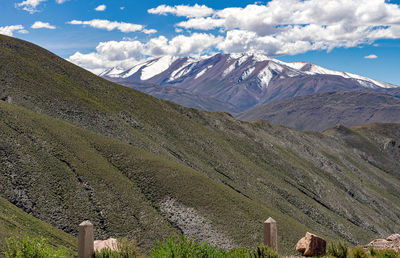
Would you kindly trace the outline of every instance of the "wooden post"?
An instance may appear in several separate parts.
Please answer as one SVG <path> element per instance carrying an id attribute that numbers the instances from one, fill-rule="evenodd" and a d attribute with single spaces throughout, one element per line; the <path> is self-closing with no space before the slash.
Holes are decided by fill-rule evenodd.
<path id="1" fill-rule="evenodd" d="M 277 252 L 278 251 L 277 230 L 277 225 L 275 220 L 270 217 L 264 222 L 264 245 L 271 247 L 271 248 Z"/>
<path id="2" fill-rule="evenodd" d="M 94 255 L 94 240 L 93 225 L 90 221 L 86 220 L 88 221 L 84 221 L 79 225 L 78 246 L 78 258 L 92 258 Z"/>

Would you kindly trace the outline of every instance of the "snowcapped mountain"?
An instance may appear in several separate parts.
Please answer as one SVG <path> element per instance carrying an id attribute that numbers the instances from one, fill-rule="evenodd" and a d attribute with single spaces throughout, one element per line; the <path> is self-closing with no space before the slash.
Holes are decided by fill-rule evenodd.
<path id="1" fill-rule="evenodd" d="M 219 54 L 209 57 L 181 57 L 165 56 L 157 58 L 138 64 L 127 70 L 116 67 L 103 72 L 100 76 L 127 86 L 132 87 L 161 98 L 174 101 L 182 105 L 216 111 L 225 111 L 233 113 L 241 112 L 259 104 L 269 103 L 274 101 L 326 91 L 361 90 L 378 90 L 396 88 L 397 86 L 349 73 L 330 70 L 314 64 L 301 62 L 287 63 L 258 54 L 245 53 L 241 54 Z M 199 106 L 195 99 L 201 99 L 203 104 Z"/>

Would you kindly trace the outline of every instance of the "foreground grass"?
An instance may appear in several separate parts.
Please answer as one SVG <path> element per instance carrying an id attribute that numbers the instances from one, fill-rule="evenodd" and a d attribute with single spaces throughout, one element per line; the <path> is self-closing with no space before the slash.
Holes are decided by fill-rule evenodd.
<path id="1" fill-rule="evenodd" d="M 182 235 L 178 238 L 172 236 L 163 241 L 156 241 L 150 251 L 150 257 L 163 258 L 175 257 L 173 258 L 187 257 L 240 258 L 255 258 L 259 257 L 272 258 L 277 258 L 282 257 L 269 247 L 263 245 L 253 248 L 234 248 L 228 251 L 206 242 L 201 242 L 191 238 Z M 32 237 L 28 236 L 20 237 L 13 236 L 4 240 L 4 250 L 3 255 L 7 258 L 11 258 L 15 257 L 22 258 L 29 258 L 33 257 L 38 258 L 56 258 L 73 257 L 74 255 L 64 247 L 54 247 L 50 244 L 49 240 L 43 237 Z M 328 244 L 326 257 L 349 258 L 400 258 L 400 253 L 393 250 L 376 250 L 372 247 L 367 251 L 359 246 L 350 250 L 346 243 L 342 242 L 333 242 Z M 134 241 L 124 238 L 118 240 L 116 245 L 113 249 L 107 248 L 95 252 L 94 258 L 132 258 L 145 257 L 139 250 Z"/>
<path id="2" fill-rule="evenodd" d="M 371 246 L 368 252 L 364 248 L 360 247 L 356 247 L 352 249 L 349 249 L 348 245 L 346 243 L 342 242 L 333 242 L 328 244 L 327 251 L 327 256 L 329 257 L 346 258 L 371 258 L 369 257 L 378 258 L 400 258 L 400 251 L 397 252 L 393 250 L 376 250 L 372 247 Z"/>
<path id="3" fill-rule="evenodd" d="M 38 235 L 42 236 L 50 241 L 54 247 L 64 246 L 68 249 L 70 253 L 75 254 L 77 253 L 77 247 L 76 238 L 38 219 L 37 219 L 18 208 L 1 197 L 0 198 L 0 256 L 5 249 L 4 244 L 5 243 L 4 239 L 12 237 L 15 239 L 15 237 L 21 237 L 25 235 L 32 235 L 30 236 Z M 10 245 L 14 240 L 9 240 Z"/>
<path id="4" fill-rule="evenodd" d="M 261 245 L 253 249 L 245 248 L 237 248 L 227 251 L 223 249 L 205 242 L 201 242 L 185 237 L 183 234 L 180 238 L 170 237 L 163 241 L 156 241 L 154 246 L 150 252 L 152 257 L 160 258 L 173 257 L 232 257 L 244 258 L 257 257 L 276 258 L 280 257 L 277 253 L 270 248 L 266 246 Z M 55 248 L 49 244 L 48 239 L 41 237 L 35 237 L 26 236 L 22 237 L 11 237 L 4 240 L 5 249 L 3 253 L 5 257 L 10 258 L 18 257 L 19 258 L 57 258 L 72 257 L 73 255 L 64 247 Z M 117 245 L 114 250 L 107 248 L 95 252 L 94 258 L 128 258 L 145 257 L 138 250 L 134 242 L 126 239 L 118 239 Z"/>
<path id="5" fill-rule="evenodd" d="M 48 240 L 42 237 L 32 237 L 27 236 L 23 237 L 12 237 L 4 240 L 5 249 L 4 254 L 6 258 L 15 258 L 13 257 L 22 258 L 57 258 L 70 257 L 73 255 L 64 247 L 60 247 L 55 249 L 49 244 Z"/>

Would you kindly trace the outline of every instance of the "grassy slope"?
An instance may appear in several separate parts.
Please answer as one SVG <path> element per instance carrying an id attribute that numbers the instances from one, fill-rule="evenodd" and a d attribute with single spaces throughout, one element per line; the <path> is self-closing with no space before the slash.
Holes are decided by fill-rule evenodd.
<path id="1" fill-rule="evenodd" d="M 400 176 L 384 172 L 385 167 L 368 163 L 355 147 L 340 137 L 327 136 L 316 132 L 306 133 L 262 122 L 248 123 L 237 121 L 227 114 L 204 112 L 182 107 L 103 80 L 69 63 L 38 47 L 16 39 L 0 36 L 0 79 L 1 97 L 25 109 L 4 102 L 2 109 L 7 111 L 2 120 L 3 132 L 15 133 L 12 139 L 1 137 L 3 146 L 1 169 L 4 185 L 0 186 L 0 193 L 18 206 L 68 232 L 76 233 L 74 227 L 80 220 L 89 218 L 97 224 L 97 237 L 130 235 L 146 247 L 153 238 L 180 231 L 160 213 L 159 204 L 169 197 L 188 207 L 194 208 L 196 212 L 210 221 L 216 229 L 239 245 L 257 245 L 262 239 L 260 222 L 272 215 L 279 223 L 281 250 L 293 250 L 294 243 L 308 230 L 335 239 L 342 238 L 355 243 L 364 243 L 375 237 L 399 231 L 400 197 Z M 371 148 L 379 151 L 380 143 L 372 143 Z M 23 195 L 22 199 L 14 192 L 17 187 Z M 77 198 L 83 203 L 77 207 L 73 204 Z M 38 116 L 27 109 L 50 116 Z M 68 122 L 57 122 L 51 117 Z M 392 157 L 387 162 L 396 164 Z"/>
<path id="2" fill-rule="evenodd" d="M 44 222 L 29 215 L 20 209 L 16 207 L 0 196 L 0 256 L 2 256 L 1 254 L 3 239 L 13 236 L 22 236 L 26 235 L 35 236 L 39 235 L 45 237 L 50 240 L 51 243 L 56 246 L 62 246 L 66 247 L 74 253 L 78 252 L 77 251 L 77 239 L 71 235 L 68 234 Z"/>
<path id="3" fill-rule="evenodd" d="M 159 203 L 168 197 L 179 200 L 182 204 L 190 206 L 195 202 L 204 217 L 209 217 L 208 210 L 215 210 L 212 219 L 216 227 L 223 231 L 228 230 L 229 237 L 248 245 L 259 242 L 262 231 L 262 222 L 267 214 L 285 221 L 280 227 L 285 232 L 291 231 L 297 235 L 308 229 L 300 225 L 291 218 L 248 199 L 227 187 L 182 164 L 164 159 L 117 140 L 94 133 L 4 102 L 0 102 L 1 147 L 8 164 L 14 164 L 7 169 L 2 170 L 1 181 L 7 183 L 0 186 L 1 191 L 6 198 L 11 198 L 18 188 L 18 198 L 15 204 L 31 212 L 41 212 L 37 216 L 58 226 L 60 219 L 64 221 L 63 231 L 76 232 L 76 227 L 82 220 L 89 219 L 96 225 L 96 236 L 102 238 L 113 236 L 132 236 L 143 246 L 150 246 L 155 240 L 177 232 L 159 213 Z M 24 177 L 19 179 L 17 184 L 6 178 L 18 174 L 21 170 L 25 172 Z M 254 239 L 244 239 L 244 235 L 252 235 Z M 284 241 L 293 240 L 291 236 Z M 45 191 L 34 191 L 38 189 L 45 189 Z M 236 225 L 234 231 L 230 225 Z M 223 213 L 229 211 L 229 215 Z"/>

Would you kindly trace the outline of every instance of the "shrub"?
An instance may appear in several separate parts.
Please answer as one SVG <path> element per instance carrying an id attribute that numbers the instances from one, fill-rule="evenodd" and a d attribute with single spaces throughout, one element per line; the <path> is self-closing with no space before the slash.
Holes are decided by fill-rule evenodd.
<path id="1" fill-rule="evenodd" d="M 235 258 L 279 258 L 279 255 L 273 250 L 269 247 L 261 245 L 251 250 L 247 248 L 236 248 L 229 251 L 225 250 L 209 244 L 205 242 L 200 243 L 200 242 L 182 236 L 179 240 L 173 237 L 167 238 L 164 242 L 156 241 L 155 247 L 151 248 L 151 256 L 154 257 L 210 257 L 216 258 L 220 257 Z"/>
<path id="2" fill-rule="evenodd" d="M 63 247 L 61 247 L 56 250 L 50 245 L 48 244 L 48 240 L 42 237 L 33 237 L 25 236 L 23 237 L 11 237 L 4 240 L 4 245 L 5 249 L 4 253 L 5 257 L 10 258 L 62 258 L 71 256 L 67 249 Z"/>
<path id="3" fill-rule="evenodd" d="M 349 253 L 348 257 L 351 258 L 368 258 L 369 256 L 367 252 L 362 248 L 361 247 L 357 247 L 355 248 L 349 252 Z"/>
<path id="4" fill-rule="evenodd" d="M 369 251 L 371 256 L 373 257 L 377 256 L 378 252 L 372 247 L 374 246 L 370 246 Z"/>
<path id="5" fill-rule="evenodd" d="M 116 250 L 112 250 L 109 248 L 103 248 L 102 250 L 98 251 L 95 252 L 95 258 L 132 258 L 139 257 L 141 256 L 134 242 L 129 240 L 125 238 L 121 239 L 118 239 L 117 242 Z"/>
<path id="6" fill-rule="evenodd" d="M 348 247 L 347 243 L 343 242 L 332 242 L 328 244 L 327 249 L 327 254 L 338 258 L 346 258 L 348 255 Z"/>
<path id="7" fill-rule="evenodd" d="M 370 254 L 372 257 L 381 258 L 396 258 L 400 256 L 400 251 L 399 253 L 393 250 L 376 250 L 372 247 L 370 247 Z"/>
<path id="8" fill-rule="evenodd" d="M 269 247 L 264 245 L 260 245 L 251 251 L 250 250 L 249 257 L 254 258 L 279 258 L 279 257 L 278 253 L 273 250 L 273 249 Z"/>
<path id="9" fill-rule="evenodd" d="M 227 254 L 226 257 L 235 258 L 248 258 L 250 253 L 250 250 L 247 248 L 233 248 L 235 249 L 231 249 Z"/>
<path id="10" fill-rule="evenodd" d="M 154 257 L 216 257 L 226 257 L 226 251 L 215 246 L 213 246 L 205 242 L 201 243 L 197 241 L 188 238 L 182 235 L 179 240 L 174 237 L 168 237 L 164 242 L 156 241 L 155 246 L 151 250 L 151 256 Z"/>

